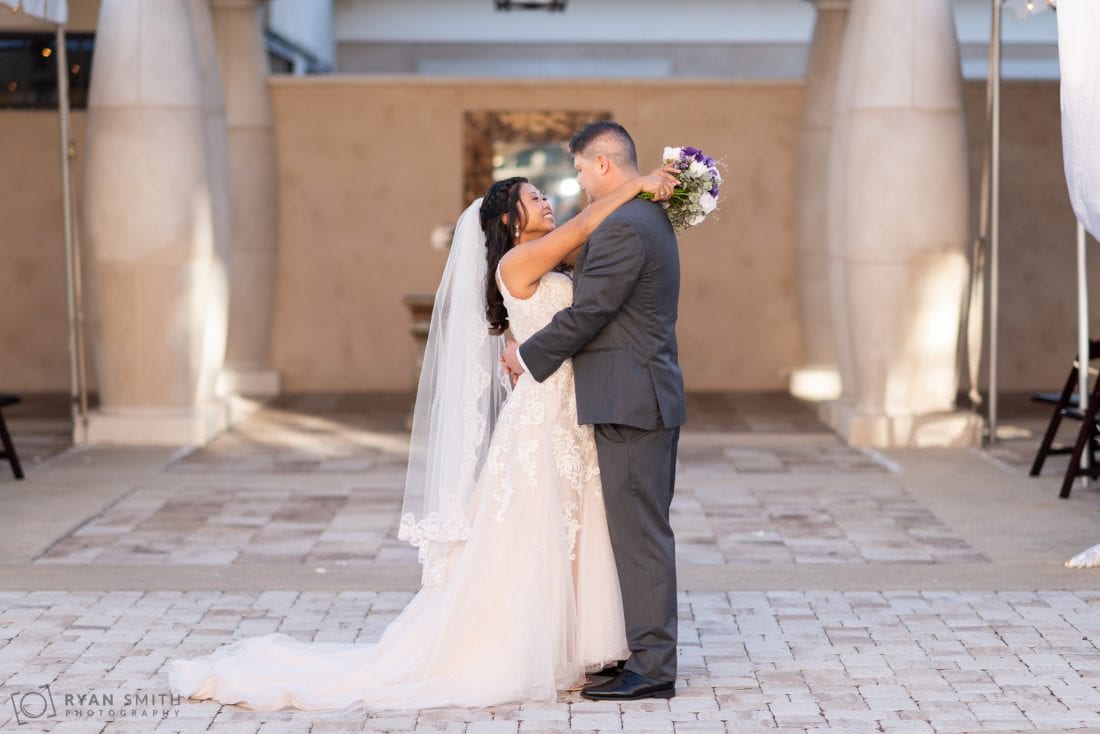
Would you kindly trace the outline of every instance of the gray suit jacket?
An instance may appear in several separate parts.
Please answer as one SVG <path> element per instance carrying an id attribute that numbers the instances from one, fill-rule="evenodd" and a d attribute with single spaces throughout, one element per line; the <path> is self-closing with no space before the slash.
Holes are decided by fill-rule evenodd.
<path id="1" fill-rule="evenodd" d="M 579 254 L 574 269 L 574 305 L 558 313 L 550 324 L 520 345 L 520 355 L 534 379 L 541 382 L 555 372 L 567 358 L 573 357 L 579 424 L 620 424 L 642 429 L 673 428 L 686 422 L 683 380 L 679 366 L 675 327 L 677 319 L 680 276 L 679 254 L 675 234 L 660 205 L 637 198 L 619 208 L 596 229 Z"/>

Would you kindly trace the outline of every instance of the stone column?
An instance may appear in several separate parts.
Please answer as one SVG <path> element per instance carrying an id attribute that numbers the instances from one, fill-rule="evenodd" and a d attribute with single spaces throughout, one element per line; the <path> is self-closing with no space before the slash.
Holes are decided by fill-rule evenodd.
<path id="1" fill-rule="evenodd" d="M 207 303 L 208 311 L 205 359 L 213 368 L 203 373 L 215 380 L 220 375 L 225 359 L 228 322 L 228 295 L 229 250 L 231 241 L 229 157 L 224 98 L 209 0 L 188 0 L 193 25 L 203 88 L 203 108 L 205 119 L 207 162 L 212 206 L 213 254 L 214 266 Z"/>
<path id="2" fill-rule="evenodd" d="M 798 397 L 811 400 L 829 400 L 839 398 L 841 383 L 836 362 L 831 314 L 827 241 L 828 181 L 828 164 L 837 72 L 847 16 L 849 0 L 812 0 L 816 6 L 817 15 L 808 66 L 798 154 L 798 182 L 796 220 L 796 246 L 802 353 L 802 365 L 791 374 L 790 392 Z"/>
<path id="3" fill-rule="evenodd" d="M 223 387 L 227 392 L 259 396 L 278 394 L 280 387 L 279 375 L 270 365 L 277 266 L 277 174 L 273 117 L 268 86 L 268 64 L 263 38 L 259 0 L 211 0 L 226 104 L 230 168 L 232 245 L 230 249 L 229 330 Z"/>
<path id="4" fill-rule="evenodd" d="M 834 426 L 850 444 L 867 446 L 970 445 L 980 440 L 980 422 L 970 414 L 954 411 L 957 387 L 957 340 L 961 300 L 967 272 L 967 150 L 959 56 L 950 0 L 852 0 L 840 65 L 830 161 L 830 253 L 833 264 L 832 292 L 835 348 L 843 382 L 843 395 L 831 417 Z"/>
<path id="5" fill-rule="evenodd" d="M 98 317 L 95 332 L 100 408 L 90 417 L 90 441 L 143 444 L 202 444 L 224 426 L 225 412 L 212 396 L 216 370 L 209 341 L 217 332 L 208 304 L 215 277 L 214 217 L 208 166 L 203 84 L 188 0 L 102 0 L 98 25 L 96 62 L 91 83 L 86 138 L 84 227 L 90 248 Z"/>

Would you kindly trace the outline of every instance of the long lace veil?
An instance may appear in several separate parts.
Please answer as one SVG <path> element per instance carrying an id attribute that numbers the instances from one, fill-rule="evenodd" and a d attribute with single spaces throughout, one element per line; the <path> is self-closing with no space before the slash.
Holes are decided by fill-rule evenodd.
<path id="1" fill-rule="evenodd" d="M 448 260 L 436 296 L 414 410 L 406 486 L 398 537 L 417 547 L 424 586 L 442 583 L 448 572 L 447 561 L 454 544 L 467 539 L 470 530 L 468 504 L 484 462 L 497 415 L 510 387 L 499 365 L 504 338 L 489 335 L 485 309 L 486 263 L 485 238 L 479 222 L 480 198 L 464 211 L 457 223 Z"/>

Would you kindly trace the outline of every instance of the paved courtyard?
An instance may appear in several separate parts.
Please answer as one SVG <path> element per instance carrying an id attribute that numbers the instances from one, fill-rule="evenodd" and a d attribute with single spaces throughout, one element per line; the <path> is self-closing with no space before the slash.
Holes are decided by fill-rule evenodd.
<path id="1" fill-rule="evenodd" d="M 465 732 L 472 734 L 547 732 L 939 732 L 1100 730 L 1100 570 L 1064 569 L 1064 560 L 1100 540 L 1100 490 L 1080 485 L 1066 502 L 1055 497 L 1065 459 L 1056 456 L 1039 479 L 1026 477 L 1044 415 L 1006 400 L 1005 421 L 1015 437 L 986 450 L 863 451 L 846 447 L 818 423 L 811 408 L 782 395 L 695 395 L 681 446 L 674 514 L 680 570 L 680 676 L 676 699 L 615 705 L 586 702 L 570 691 L 551 704 L 402 712 L 352 719 L 305 712 L 255 713 L 238 707 L 171 699 L 163 672 L 167 659 L 204 654 L 233 639 L 280 630 L 302 640 L 372 642 L 411 598 L 420 577 L 413 551 L 395 538 L 404 474 L 406 399 L 399 396 L 335 395 L 281 398 L 202 449 L 67 448 L 63 401 L 30 400 L 10 417 L 29 472 L 19 484 L 0 473 L 0 731 L 115 732 Z"/>

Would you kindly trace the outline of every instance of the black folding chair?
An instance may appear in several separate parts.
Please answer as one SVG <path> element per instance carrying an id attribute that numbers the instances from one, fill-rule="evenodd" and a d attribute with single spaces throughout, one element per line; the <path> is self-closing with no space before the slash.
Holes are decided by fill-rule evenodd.
<path id="1" fill-rule="evenodd" d="M 1030 471 L 1030 476 L 1038 476 L 1047 456 L 1053 454 L 1070 454 L 1070 459 L 1059 496 L 1063 498 L 1069 497 L 1074 479 L 1083 475 L 1093 478 L 1100 476 L 1100 467 L 1096 462 L 1098 437 L 1096 418 L 1100 402 L 1100 379 L 1096 380 L 1083 411 L 1079 404 L 1079 394 L 1077 390 L 1079 378 L 1079 363 L 1074 360 L 1061 392 L 1043 392 L 1034 394 L 1031 400 L 1053 405 L 1054 409 Z M 1055 446 L 1053 442 L 1063 418 L 1080 421 L 1081 425 L 1073 447 Z M 1100 359 L 1100 341 L 1093 340 L 1089 345 L 1089 362 Z M 1082 456 L 1087 449 L 1089 458 L 1089 469 L 1080 467 Z M 1089 368 L 1089 374 L 1096 374 L 1096 370 Z"/>
<path id="2" fill-rule="evenodd" d="M 0 444 L 4 448 L 0 453 L 0 459 L 7 459 L 17 480 L 21 480 L 25 477 L 3 415 L 3 408 L 20 403 L 22 398 L 9 395 L 0 395 Z"/>

